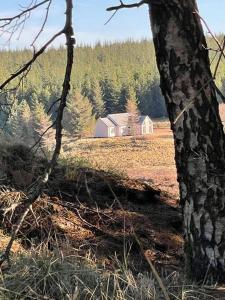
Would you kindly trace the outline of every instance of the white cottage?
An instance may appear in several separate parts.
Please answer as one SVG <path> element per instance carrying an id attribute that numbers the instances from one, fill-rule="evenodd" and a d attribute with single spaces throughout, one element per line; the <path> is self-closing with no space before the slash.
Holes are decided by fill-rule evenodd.
<path id="1" fill-rule="evenodd" d="M 130 124 L 130 119 L 132 116 L 128 113 L 119 113 L 117 114 L 109 114 L 107 117 L 103 118 L 99 118 L 97 121 L 95 131 L 95 137 L 107 137 L 124 136 L 131 135 Z M 136 124 L 135 125 L 137 134 L 139 135 L 152 134 L 153 132 L 153 123 L 151 119 L 147 116 L 139 116 Z"/>

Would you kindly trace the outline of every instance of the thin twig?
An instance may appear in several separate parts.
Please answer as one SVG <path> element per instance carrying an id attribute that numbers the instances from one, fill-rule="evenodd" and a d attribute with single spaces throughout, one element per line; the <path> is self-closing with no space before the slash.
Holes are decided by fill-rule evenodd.
<path id="1" fill-rule="evenodd" d="M 220 51 L 221 51 L 224 53 L 222 54 L 225 59 L 225 55 L 224 52 L 222 51 L 222 47 L 220 43 L 209 27 L 207 23 L 204 19 L 199 13 L 197 10 L 193 12 L 198 15 L 198 16 L 203 23 L 207 29 L 209 33 L 214 40 L 218 46 Z"/>
<path id="2" fill-rule="evenodd" d="M 17 19 L 19 19 L 24 15 L 32 11 L 46 3 L 52 0 L 45 0 L 43 1 L 38 3 L 33 6 L 29 7 L 28 8 L 24 10 L 20 13 L 12 17 L 0 18 L 0 22 L 6 22 L 6 24 L 1 25 L 0 28 L 9 24 L 14 20 Z"/>
<path id="3" fill-rule="evenodd" d="M 103 24 L 106 25 L 111 21 L 118 11 L 119 10 L 115 10 L 108 20 Z"/>
<path id="4" fill-rule="evenodd" d="M 60 102 L 61 99 L 59 98 L 60 99 L 56 99 L 50 106 L 47 112 L 47 114 L 49 114 L 54 106 L 59 102 Z"/>
<path id="5" fill-rule="evenodd" d="M 52 4 L 52 0 L 48 0 L 49 2 L 47 6 L 46 11 L 45 17 L 42 25 L 41 28 L 35 37 L 31 45 L 33 48 L 34 46 L 34 45 L 37 40 L 43 31 L 45 26 L 48 19 L 49 12 L 51 4 Z"/>
<path id="6" fill-rule="evenodd" d="M 215 80 L 217 73 L 221 60 L 224 53 L 225 45 L 225 36 L 222 43 L 221 51 L 220 49 L 220 53 L 215 69 L 214 74 L 213 76 Z"/>
<path id="7" fill-rule="evenodd" d="M 217 93 L 220 97 L 223 102 L 225 103 L 225 97 L 221 91 L 217 86 L 214 80 L 212 83 Z"/>

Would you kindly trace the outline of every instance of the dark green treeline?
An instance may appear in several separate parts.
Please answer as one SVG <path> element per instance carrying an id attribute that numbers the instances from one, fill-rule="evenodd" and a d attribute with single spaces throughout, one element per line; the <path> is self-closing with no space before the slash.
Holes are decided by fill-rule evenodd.
<path id="1" fill-rule="evenodd" d="M 82 118 L 81 113 L 85 114 L 84 109 L 87 108 L 86 114 L 91 114 L 90 119 L 96 118 L 107 115 L 109 113 L 124 112 L 126 107 L 127 101 L 131 94 L 137 104 L 140 112 L 154 118 L 162 117 L 167 115 L 164 101 L 159 86 L 159 77 L 155 61 L 155 55 L 152 41 L 144 40 L 140 42 L 128 41 L 121 43 L 117 42 L 110 44 L 97 44 L 93 47 L 89 46 L 78 46 L 75 50 L 75 62 L 72 79 L 72 87 L 69 107 L 77 106 L 75 111 L 71 112 L 71 116 L 75 114 L 77 119 Z M 42 56 L 38 60 L 33 66 L 29 74 L 21 86 L 15 97 L 14 106 L 28 105 L 32 112 L 40 105 L 47 112 L 52 103 L 59 98 L 65 68 L 66 50 L 62 47 L 58 49 L 50 49 Z M 0 51 L 0 82 L 2 82 L 12 73 L 32 57 L 32 53 L 28 50 L 22 50 L 18 51 Z M 217 78 L 217 83 L 220 88 L 224 89 L 225 83 L 225 66 L 221 63 Z M 54 108 L 50 113 L 51 118 L 54 119 L 56 109 Z M 210 47 L 214 47 L 213 42 L 208 40 Z M 216 64 L 215 58 L 212 67 Z M 19 111 L 15 106 L 14 111 Z M 1 122 L 5 117 L 1 116 Z"/>

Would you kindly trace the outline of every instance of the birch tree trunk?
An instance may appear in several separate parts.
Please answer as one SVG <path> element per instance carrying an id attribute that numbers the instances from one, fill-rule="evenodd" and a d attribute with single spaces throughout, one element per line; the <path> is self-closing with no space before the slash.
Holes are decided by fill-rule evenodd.
<path id="1" fill-rule="evenodd" d="M 218 105 L 214 88 L 204 33 L 198 15 L 193 13 L 197 9 L 196 0 L 159 0 L 150 2 L 150 17 L 158 67 L 161 79 L 161 88 L 166 101 L 169 116 L 174 136 L 175 150 L 175 155 L 180 193 L 181 204 L 183 209 L 185 241 L 185 249 L 187 272 L 193 279 L 202 280 L 207 274 L 213 276 L 215 280 L 225 281 L 225 172 L 225 142 L 223 129 L 218 110 Z"/>

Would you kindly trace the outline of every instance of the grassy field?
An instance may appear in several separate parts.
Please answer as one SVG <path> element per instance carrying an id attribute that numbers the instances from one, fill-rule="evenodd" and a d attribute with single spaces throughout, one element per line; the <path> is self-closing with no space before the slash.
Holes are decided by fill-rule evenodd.
<path id="1" fill-rule="evenodd" d="M 154 134 L 146 137 L 138 138 L 135 140 L 129 137 L 118 138 L 86 139 L 79 140 L 75 143 L 66 146 L 63 156 L 72 160 L 76 160 L 82 164 L 86 164 L 98 170 L 110 171 L 116 173 L 126 175 L 131 178 L 140 179 L 148 181 L 162 190 L 170 193 L 177 197 L 178 193 L 178 188 L 176 178 L 176 174 L 174 158 L 174 151 L 172 134 L 170 130 L 163 128 L 155 129 Z"/>

